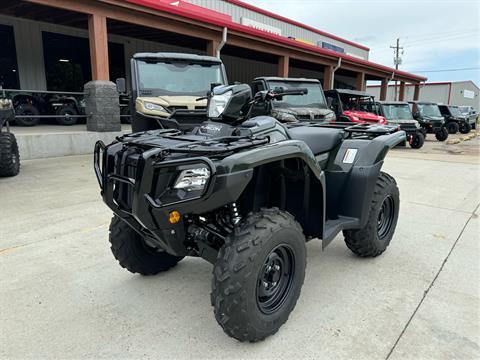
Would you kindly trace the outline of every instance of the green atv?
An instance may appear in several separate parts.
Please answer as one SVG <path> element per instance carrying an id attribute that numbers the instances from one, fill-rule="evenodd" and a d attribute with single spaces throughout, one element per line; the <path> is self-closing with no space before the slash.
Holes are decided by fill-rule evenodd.
<path id="1" fill-rule="evenodd" d="M 14 176 L 19 173 L 20 165 L 20 159 L 19 152 L 15 136 L 14 134 L 10 132 L 9 122 L 13 120 L 15 116 L 12 101 L 5 99 L 0 99 L 0 177 Z"/>
<path id="2" fill-rule="evenodd" d="M 435 134 L 437 140 L 442 142 L 447 140 L 449 133 L 446 127 L 445 120 L 441 113 L 437 104 L 435 103 L 423 101 L 414 101 L 410 102 L 413 118 L 418 121 L 421 127 L 421 131 L 426 139 L 427 134 L 431 133 Z"/>
<path id="3" fill-rule="evenodd" d="M 397 126 L 329 124 L 309 121 L 285 125 L 270 116 L 251 116 L 251 108 L 290 96 L 307 94 L 307 89 L 260 91 L 252 98 L 251 88 L 245 84 L 215 87 L 208 97 L 208 121 L 191 130 L 159 129 L 124 135 L 108 146 L 98 141 L 94 152 L 94 166 L 104 202 L 115 213 L 110 226 L 111 250 L 121 266 L 133 273 L 152 275 L 169 270 L 187 256 L 200 257 L 213 264 L 213 274 L 211 300 L 216 320 L 228 335 L 242 341 L 259 341 L 277 332 L 296 305 L 304 281 L 306 266 L 306 242 L 321 239 L 324 248 L 341 232 L 350 251 L 361 257 L 377 257 L 385 251 L 394 235 L 400 208 L 399 190 L 393 177 L 381 171 L 388 150 L 405 140 L 405 132 L 397 130 Z"/>

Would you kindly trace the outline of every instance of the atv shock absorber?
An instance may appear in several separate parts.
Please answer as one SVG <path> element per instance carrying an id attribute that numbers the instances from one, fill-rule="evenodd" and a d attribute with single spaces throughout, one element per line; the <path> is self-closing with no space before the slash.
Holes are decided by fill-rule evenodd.
<path id="1" fill-rule="evenodd" d="M 231 213 L 231 219 L 233 224 L 235 225 L 239 223 L 241 219 L 241 217 L 238 211 L 238 210 L 237 206 L 235 202 L 233 202 L 230 207 Z"/>

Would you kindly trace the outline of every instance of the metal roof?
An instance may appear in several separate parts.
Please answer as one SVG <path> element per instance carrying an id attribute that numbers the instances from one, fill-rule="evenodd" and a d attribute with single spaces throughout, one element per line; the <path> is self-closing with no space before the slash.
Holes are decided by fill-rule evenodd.
<path id="1" fill-rule="evenodd" d="M 221 63 L 221 60 L 215 57 L 198 55 L 196 54 L 181 53 L 167 52 L 160 52 L 154 53 L 144 52 L 142 53 L 137 53 L 133 55 L 133 59 L 151 59 L 172 60 L 191 61 L 206 62 Z"/>
<path id="2" fill-rule="evenodd" d="M 373 95 L 363 91 L 347 89 L 334 89 L 330 90 L 327 90 L 323 92 L 326 94 L 331 93 L 335 93 L 351 95 L 361 97 L 372 97 Z"/>
<path id="3" fill-rule="evenodd" d="M 294 82 L 304 82 L 319 83 L 321 82 L 317 79 L 305 78 L 294 78 L 274 77 L 258 77 L 253 80 L 277 81 L 282 81 L 289 82 L 287 81 Z"/>

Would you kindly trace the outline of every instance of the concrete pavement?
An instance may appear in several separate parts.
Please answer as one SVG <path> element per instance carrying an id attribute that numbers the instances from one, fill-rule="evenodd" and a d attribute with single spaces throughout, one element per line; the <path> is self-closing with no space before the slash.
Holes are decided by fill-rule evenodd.
<path id="1" fill-rule="evenodd" d="M 401 213 L 396 233 L 388 251 L 376 259 L 359 259 L 350 253 L 340 236 L 323 252 L 319 241 L 309 241 L 307 274 L 300 299 L 288 321 L 275 336 L 254 344 L 244 344 L 227 337 L 215 321 L 209 299 L 212 266 L 201 259 L 187 258 L 167 273 L 152 277 L 133 275 L 118 266 L 110 252 L 107 238 L 110 213 L 100 200 L 91 164 L 91 155 L 24 161 L 19 177 L 0 180 L 0 320 L 0 358 L 165 358 L 194 359 L 198 358 L 339 359 L 476 359 L 480 357 L 479 206 L 479 163 L 467 155 L 443 161 L 426 159 L 428 155 L 406 149 L 391 151 L 383 169 L 396 177 L 401 193 Z"/>

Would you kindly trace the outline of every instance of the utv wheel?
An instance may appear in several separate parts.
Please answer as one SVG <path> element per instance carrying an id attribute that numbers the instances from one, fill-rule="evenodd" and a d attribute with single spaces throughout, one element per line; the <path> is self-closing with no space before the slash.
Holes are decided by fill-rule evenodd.
<path id="1" fill-rule="evenodd" d="M 441 130 L 435 133 L 435 136 L 437 140 L 442 142 L 446 140 L 447 140 L 449 134 L 446 128 L 444 127 L 442 127 Z"/>
<path id="2" fill-rule="evenodd" d="M 214 267 L 211 298 L 216 320 L 228 335 L 240 341 L 257 342 L 275 333 L 286 322 L 298 299 L 305 276 L 306 258 L 305 237 L 300 226 L 289 213 L 273 208 L 249 214 L 227 239 L 220 251 Z"/>
<path id="3" fill-rule="evenodd" d="M 455 134 L 459 131 L 459 127 L 458 123 L 454 122 L 448 122 L 446 126 L 447 129 L 449 134 Z"/>
<path id="4" fill-rule="evenodd" d="M 138 273 L 144 275 L 154 275 L 160 272 L 167 271 L 184 258 L 171 255 L 160 249 L 153 248 L 146 244 L 143 238 L 126 223 L 116 216 L 113 216 L 110 226 L 110 234 L 109 238 L 111 245 L 111 249 L 114 256 L 118 261 L 122 267 L 133 273 Z"/>
<path id="5" fill-rule="evenodd" d="M 39 119 L 38 115 L 40 114 L 38 109 L 34 106 L 30 104 L 26 103 L 18 105 L 15 109 L 15 115 L 20 116 L 31 116 L 33 117 L 25 118 L 15 118 L 15 122 L 17 125 L 24 126 L 34 126 L 38 124 L 39 123 Z"/>
<path id="6" fill-rule="evenodd" d="M 19 173 L 20 163 L 19 152 L 15 136 L 12 133 L 2 132 L 0 134 L 0 177 L 5 177 L 14 176 Z"/>
<path id="7" fill-rule="evenodd" d="M 427 136 L 427 130 L 424 128 L 423 128 L 420 130 L 424 137 L 425 139 Z"/>
<path id="8" fill-rule="evenodd" d="M 467 134 L 471 131 L 472 127 L 470 124 L 465 122 L 460 125 L 459 130 L 461 134 Z"/>
<path id="9" fill-rule="evenodd" d="M 393 177 L 385 173 L 381 172 L 376 184 L 370 207 L 368 221 L 364 228 L 356 230 L 346 230 L 343 232 L 346 244 L 349 249 L 357 255 L 363 257 L 375 257 L 383 253 L 388 246 L 393 236 L 397 223 L 400 203 L 398 187 Z"/>
<path id="10" fill-rule="evenodd" d="M 64 117 L 56 118 L 57 123 L 60 125 L 70 126 L 76 124 L 77 122 L 77 118 L 68 117 L 78 115 L 77 109 L 76 109 L 74 105 L 65 105 L 57 109 L 56 114 L 57 115 L 62 116 Z"/>
<path id="11" fill-rule="evenodd" d="M 425 138 L 421 132 L 417 132 L 413 134 L 411 140 L 410 139 L 410 144 L 411 148 L 416 149 L 417 149 L 421 148 L 424 144 L 424 142 Z"/>

